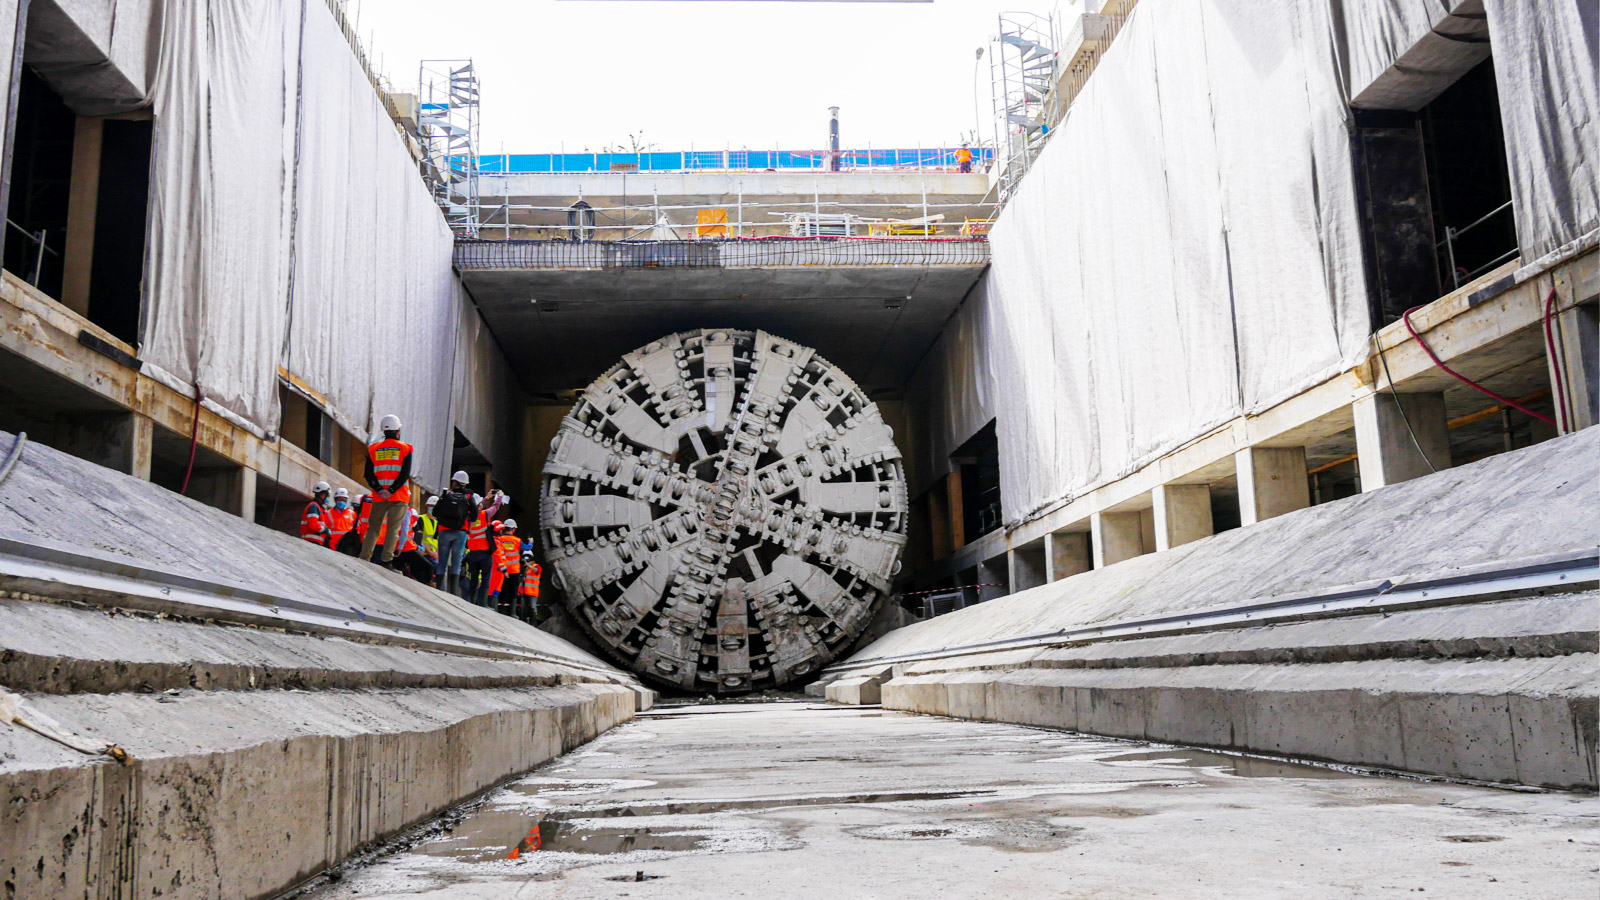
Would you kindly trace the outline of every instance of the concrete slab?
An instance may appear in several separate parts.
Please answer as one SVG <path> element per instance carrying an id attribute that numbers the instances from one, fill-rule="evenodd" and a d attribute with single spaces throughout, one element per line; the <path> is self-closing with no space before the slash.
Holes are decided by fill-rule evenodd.
<path id="1" fill-rule="evenodd" d="M 1592 893 L 1597 801 L 1592 797 L 1507 791 L 1355 774 L 1258 758 L 1196 752 L 1169 745 L 1114 741 L 1019 727 L 794 704 L 751 704 L 700 715 L 692 708 L 636 721 L 402 842 L 398 853 L 340 872 L 340 881 L 315 887 L 305 900 L 377 900 L 381 898 L 603 898 L 653 896 L 680 898 L 951 897 L 1268 897 L 1339 898 L 1419 892 L 1464 898 L 1519 896 L 1585 897 Z M 537 827 L 538 849 L 526 838 Z"/>

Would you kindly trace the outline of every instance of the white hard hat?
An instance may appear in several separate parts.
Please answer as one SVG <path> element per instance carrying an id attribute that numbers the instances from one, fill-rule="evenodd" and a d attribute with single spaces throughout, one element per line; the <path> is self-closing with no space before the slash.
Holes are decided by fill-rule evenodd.
<path id="1" fill-rule="evenodd" d="M 517 526 L 516 520 L 509 518 L 502 522 L 502 528 L 507 529 L 515 529 Z"/>
<path id="2" fill-rule="evenodd" d="M 464 485 L 468 483 L 469 477 L 465 471 L 456 471 L 451 477 L 452 482 L 462 484 Z"/>
<path id="3" fill-rule="evenodd" d="M 385 432 L 390 431 L 398 431 L 402 428 L 400 418 L 392 413 L 383 417 L 380 424 L 380 429 Z"/>
<path id="4" fill-rule="evenodd" d="M 328 491 L 332 488 L 329 483 L 325 481 L 318 481 L 312 488 L 314 494 L 324 493 Z"/>
<path id="5" fill-rule="evenodd" d="M 341 487 L 334 490 L 334 498 L 338 498 L 349 499 L 349 493 L 347 489 L 343 487 Z"/>
<path id="6" fill-rule="evenodd" d="M 438 502 L 438 496 L 429 496 L 425 504 L 430 508 L 434 507 Z"/>

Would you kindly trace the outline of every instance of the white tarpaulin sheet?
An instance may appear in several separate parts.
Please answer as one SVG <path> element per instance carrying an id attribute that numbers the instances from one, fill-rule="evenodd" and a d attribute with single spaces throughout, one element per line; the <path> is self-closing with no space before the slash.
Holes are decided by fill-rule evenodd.
<path id="1" fill-rule="evenodd" d="M 972 371 L 983 386 L 959 383 L 918 416 L 953 429 L 924 452 L 931 469 L 975 426 L 997 418 L 1005 518 L 1012 523 L 1115 478 L 1244 411 L 1259 409 L 1334 373 L 1363 352 L 1366 312 L 1341 86 L 1330 60 L 1324 2 L 1260 4 L 1246 0 L 1147 0 L 1140 4 L 1005 211 L 991 236 L 994 259 L 980 303 L 969 301 L 918 378 L 946 379 Z"/>
<path id="2" fill-rule="evenodd" d="M 1519 244 L 1524 262 L 1532 262 L 1593 234 L 1600 225 L 1600 176 L 1596 158 L 1600 151 L 1600 94 L 1597 90 L 1597 30 L 1600 26 L 1600 5 L 1591 0 L 1486 0 L 1496 79 L 1507 150 Z"/>
<path id="3" fill-rule="evenodd" d="M 989 420 L 997 420 L 1005 520 L 1014 524 L 1135 470 L 1233 417 L 1263 410 L 1362 358 L 1369 326 L 1349 137 L 1350 97 L 1389 76 L 1396 96 L 1416 88 L 1392 77 L 1418 42 L 1451 43 L 1483 13 L 1477 0 L 1142 0 L 1005 209 L 991 236 L 994 263 L 908 386 L 918 433 L 914 490 L 949 470 L 949 453 Z M 1583 239 L 1596 229 L 1596 17 L 1594 0 L 1487 0 L 1486 6 L 1510 158 L 1512 190 L 1523 257 L 1528 261 Z"/>
<path id="4" fill-rule="evenodd" d="M 278 371 L 282 365 L 326 398 L 336 421 L 362 438 L 389 412 L 399 415 L 418 451 L 416 471 L 425 484 L 441 485 L 449 462 L 452 406 L 481 423 L 483 403 L 510 403 L 506 387 L 488 396 L 451 390 L 452 373 L 470 374 L 504 362 L 475 359 L 477 353 L 499 354 L 491 341 L 459 342 L 462 319 L 477 320 L 451 269 L 451 236 L 388 116 L 323 0 L 169 0 L 153 99 L 157 123 L 146 316 L 141 357 L 158 377 L 184 390 L 197 383 L 208 404 L 265 433 L 276 428 Z"/>

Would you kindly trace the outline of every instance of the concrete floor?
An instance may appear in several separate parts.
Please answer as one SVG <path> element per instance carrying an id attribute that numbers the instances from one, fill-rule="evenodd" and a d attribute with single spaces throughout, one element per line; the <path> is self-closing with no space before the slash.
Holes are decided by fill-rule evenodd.
<path id="1" fill-rule="evenodd" d="M 414 836 L 402 851 L 371 860 L 310 891 L 313 898 L 815 898 L 1124 897 L 1385 897 L 1422 892 L 1450 898 L 1595 897 L 1600 845 L 1600 802 L 1593 796 L 1520 792 L 1374 776 L 1010 726 L 792 702 L 666 709 L 648 713 Z"/>

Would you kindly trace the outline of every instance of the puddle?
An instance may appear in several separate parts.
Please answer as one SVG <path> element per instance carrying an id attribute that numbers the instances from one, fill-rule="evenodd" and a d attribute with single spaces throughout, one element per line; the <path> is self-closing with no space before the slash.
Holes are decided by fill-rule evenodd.
<path id="1" fill-rule="evenodd" d="M 1113 764 L 1138 762 L 1146 765 L 1171 766 L 1219 770 L 1224 774 L 1247 778 L 1279 778 L 1354 779 L 1362 776 L 1337 769 L 1306 764 L 1197 750 L 1168 748 L 1128 752 L 1096 757 L 1096 761 Z"/>
<path id="2" fill-rule="evenodd" d="M 1459 843 L 1480 843 L 1495 842 L 1505 840 L 1503 836 L 1479 834 L 1465 834 L 1461 835 L 1448 835 L 1443 837 L 1444 841 Z"/>
<path id="3" fill-rule="evenodd" d="M 1046 852 L 1061 849 L 1074 841 L 1082 832 L 1081 828 L 1052 822 L 1047 819 L 1013 819 L 954 820 L 937 823 L 885 825 L 847 828 L 846 832 L 859 838 L 884 841 L 925 841 L 954 840 L 970 845 L 979 845 L 1017 852 Z"/>
<path id="4" fill-rule="evenodd" d="M 996 797 L 1000 794 L 996 788 L 966 791 L 912 791 L 873 793 L 790 796 L 736 800 L 726 799 L 698 801 L 656 801 L 631 804 L 586 806 L 573 808 L 568 814 L 573 817 L 608 818 L 636 816 L 688 815 L 767 810 L 790 807 L 825 805 L 886 803 Z M 508 790 L 527 793 L 539 793 L 535 791 L 524 791 L 521 785 L 513 785 Z"/>

